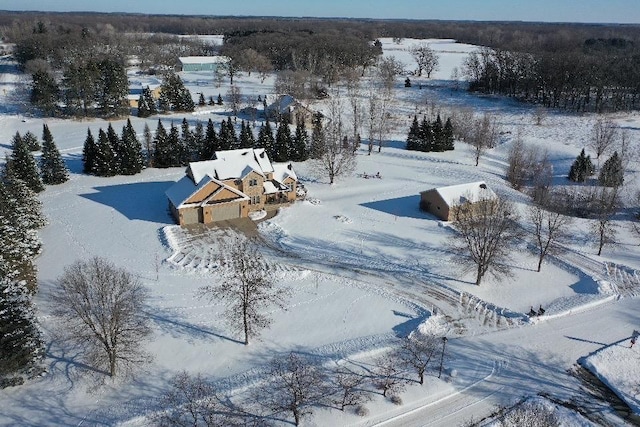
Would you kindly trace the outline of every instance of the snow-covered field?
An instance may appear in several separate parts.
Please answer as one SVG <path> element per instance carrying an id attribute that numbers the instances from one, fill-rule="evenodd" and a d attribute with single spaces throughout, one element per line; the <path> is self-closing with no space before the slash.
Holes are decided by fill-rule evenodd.
<path id="1" fill-rule="evenodd" d="M 453 425 L 488 415 L 498 405 L 542 393 L 560 401 L 576 403 L 613 424 L 623 423 L 606 403 L 587 396 L 579 379 L 568 373 L 580 357 L 591 355 L 604 378 L 615 372 L 610 384 L 634 382 L 637 411 L 637 363 L 618 366 L 608 352 L 627 342 L 633 330 L 640 328 L 639 280 L 635 271 L 640 268 L 638 238 L 626 231 L 627 218 L 620 214 L 618 243 L 598 256 L 588 237 L 588 222 L 576 220 L 570 231 L 574 237 L 563 255 L 545 262 L 540 273 L 535 271 L 536 260 L 523 240 L 513 260 L 514 277 L 500 282 L 489 279 L 475 287 L 471 275 L 461 272 L 446 245 L 453 231 L 449 226 L 418 210 L 419 192 L 433 187 L 482 180 L 523 207 L 529 199 L 509 187 L 504 179 L 507 152 L 517 131 L 526 142 L 547 148 L 560 184 L 576 154 L 587 144 L 595 116 L 552 112 L 541 126 L 534 125 L 533 108 L 495 97 L 477 97 L 451 88 L 450 75 L 473 47 L 448 40 L 428 40 L 439 55 L 441 66 L 431 79 L 412 77 L 413 88 L 404 88 L 400 77 L 397 83 L 397 113 L 403 120 L 380 153 L 359 151 L 357 173 L 329 187 L 324 177 L 315 176 L 308 164 L 296 164 L 296 171 L 309 191 L 309 199 L 281 210 L 275 218 L 259 223 L 258 230 L 269 246 L 264 254 L 277 271 L 278 284 L 292 290 L 285 308 L 273 310 L 273 325 L 248 347 L 238 342 L 221 320 L 223 306 L 196 297 L 197 288 L 214 283 L 230 273 L 217 266 L 213 249 L 228 230 L 211 229 L 195 235 L 175 226 L 168 212 L 164 191 L 184 174 L 183 168 L 148 169 L 133 177 L 98 178 L 81 174 L 81 151 L 88 127 L 95 133 L 108 122 L 41 119 L 23 114 L 19 93 L 24 93 L 24 80 L 15 73 L 1 73 L 0 156 L 9 150 L 14 132 L 41 134 L 43 121 L 47 123 L 72 172 L 70 182 L 46 189 L 40 196 L 49 225 L 41 231 L 45 251 L 38 259 L 40 292 L 36 299 L 40 321 L 47 334 L 48 375 L 22 387 L 0 390 L 0 425 L 145 425 L 144 415 L 159 409 L 156 401 L 176 372 L 201 373 L 230 395 L 242 397 L 248 387 L 260 381 L 269 359 L 293 351 L 309 354 L 328 364 L 336 361 L 366 363 L 416 328 L 438 328 L 449 336 L 449 352 L 442 380 L 430 374 L 424 386 L 410 385 L 402 395 L 403 405 L 397 406 L 377 395 L 367 406 L 371 414 L 363 419 L 350 412 L 320 410 L 302 421 L 306 425 Z M 133 378 L 109 382 L 83 365 L 76 350 L 62 345 L 52 333 L 57 322 L 50 314 L 49 298 L 64 267 L 77 260 L 101 255 L 138 276 L 152 292 L 147 312 L 155 332 L 147 346 L 155 360 Z M 468 147 L 457 142 L 455 151 L 444 153 L 407 152 L 403 147 L 412 113 L 424 109 L 428 100 L 444 108 L 462 105 L 496 114 L 504 133 L 500 146 L 489 151 L 476 168 Z M 216 87 L 208 73 L 189 73 L 182 76 L 193 95 L 224 96 L 229 86 Z M 273 80 L 243 75 L 236 79 L 245 97 L 272 94 Z M 401 60 L 409 71 L 415 68 L 407 47 L 420 41 L 382 39 L 384 52 Z M 628 131 L 636 148 L 640 140 L 640 114 L 613 115 L 613 119 Z M 192 123 L 212 118 L 216 124 L 230 113 L 218 107 L 205 107 L 185 117 Z M 640 158 L 632 159 L 625 182 L 628 200 L 636 192 Z M 146 122 L 154 131 L 158 118 L 130 119 L 140 135 Z M 524 313 L 542 304 L 547 314 L 532 321 Z M 181 122 L 183 115 L 161 116 L 165 124 Z M 362 175 L 380 172 L 382 179 L 363 179 Z M 121 120 L 112 123 L 117 131 L 125 122 Z"/>

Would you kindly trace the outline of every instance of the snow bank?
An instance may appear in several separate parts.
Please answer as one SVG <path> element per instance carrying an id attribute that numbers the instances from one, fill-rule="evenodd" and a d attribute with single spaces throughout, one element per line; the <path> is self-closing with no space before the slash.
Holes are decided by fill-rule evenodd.
<path id="1" fill-rule="evenodd" d="M 626 402 L 634 413 L 640 414 L 640 384 L 638 379 L 640 378 L 640 345 L 637 344 L 630 349 L 630 338 L 628 339 L 608 346 L 585 358 L 581 361 L 582 365 L 590 371 L 604 383 L 617 395 Z"/>

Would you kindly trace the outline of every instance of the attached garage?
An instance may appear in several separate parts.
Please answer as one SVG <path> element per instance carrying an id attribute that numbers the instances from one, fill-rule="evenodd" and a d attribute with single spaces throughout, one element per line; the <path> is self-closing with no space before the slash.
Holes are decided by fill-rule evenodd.
<path id="1" fill-rule="evenodd" d="M 208 205 L 204 207 L 205 217 L 205 223 L 219 221 L 241 218 L 242 214 L 241 203 L 234 202 L 224 204 Z"/>

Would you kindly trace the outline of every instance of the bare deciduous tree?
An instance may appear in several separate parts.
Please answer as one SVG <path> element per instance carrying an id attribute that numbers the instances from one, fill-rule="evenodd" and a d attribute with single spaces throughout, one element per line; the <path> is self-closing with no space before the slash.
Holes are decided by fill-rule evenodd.
<path id="1" fill-rule="evenodd" d="M 287 411 L 293 415 L 296 427 L 303 417 L 312 413 L 312 407 L 322 402 L 325 394 L 325 380 L 321 372 L 309 361 L 294 353 L 290 353 L 286 358 L 276 358 L 271 361 L 271 367 L 268 381 L 264 388 L 258 391 L 259 395 L 257 397 L 264 405 L 276 412 Z"/>
<path id="2" fill-rule="evenodd" d="M 472 134 L 467 141 L 472 147 L 475 162 L 475 166 L 479 166 L 479 161 L 487 149 L 493 148 L 497 145 L 499 132 L 495 117 L 487 113 L 480 119 L 476 119 L 474 122 Z"/>
<path id="3" fill-rule="evenodd" d="M 231 419 L 224 415 L 224 408 L 217 397 L 215 388 L 199 374 L 194 377 L 185 372 L 180 372 L 171 379 L 170 388 L 159 400 L 159 405 L 163 410 L 149 417 L 152 423 L 160 427 L 173 427 L 204 426 L 211 427 L 218 426 L 235 425 Z"/>
<path id="4" fill-rule="evenodd" d="M 418 376 L 418 382 L 422 385 L 424 382 L 424 375 L 428 366 L 431 361 L 439 352 L 441 345 L 441 338 L 431 335 L 415 334 L 404 339 L 399 354 L 399 358 L 404 366 L 409 369 L 414 370 Z"/>
<path id="5" fill-rule="evenodd" d="M 619 128 L 611 119 L 601 119 L 603 118 L 597 120 L 594 125 L 592 138 L 589 145 L 596 154 L 596 159 L 599 159 L 601 155 L 606 153 L 614 144 Z"/>
<path id="6" fill-rule="evenodd" d="M 593 203 L 592 210 L 595 215 L 595 220 L 592 224 L 592 230 L 596 236 L 598 250 L 597 255 L 601 255 L 602 249 L 607 245 L 614 244 L 617 232 L 617 224 L 613 222 L 613 217 L 620 206 L 619 187 L 597 187 Z"/>
<path id="7" fill-rule="evenodd" d="M 534 242 L 536 254 L 538 257 L 537 271 L 540 272 L 543 261 L 547 255 L 557 253 L 561 248 L 561 244 L 568 236 L 568 232 L 567 227 L 572 223 L 572 218 L 564 215 L 558 212 L 545 209 L 545 206 L 538 204 L 532 204 L 527 211 L 527 216 L 529 220 L 533 225 L 532 236 Z"/>
<path id="8" fill-rule="evenodd" d="M 378 61 L 377 70 L 377 75 L 380 82 L 386 91 L 391 92 L 394 86 L 396 76 L 403 72 L 403 64 L 397 60 L 393 57 L 384 57 Z"/>
<path id="9" fill-rule="evenodd" d="M 454 207 L 453 212 L 453 226 L 457 232 L 454 236 L 451 245 L 455 253 L 462 254 L 462 263 L 470 269 L 475 268 L 476 272 L 475 284 L 479 285 L 485 274 L 489 273 L 497 278 L 510 274 L 510 268 L 505 262 L 511 258 L 511 242 L 521 234 L 517 223 L 518 217 L 512 204 L 505 199 L 497 197 L 478 200 L 473 203 L 468 201 Z M 467 200 L 474 200 L 470 196 Z"/>
<path id="10" fill-rule="evenodd" d="M 323 134 L 314 142 L 314 159 L 312 167 L 320 174 L 327 174 L 329 178 L 329 183 L 333 184 L 336 178 L 351 174 L 355 170 L 357 159 L 353 147 L 354 142 L 349 143 L 343 128 L 341 105 L 339 100 L 334 97 L 329 103 L 329 112 L 324 127 L 318 130 Z"/>
<path id="11" fill-rule="evenodd" d="M 56 304 L 54 313 L 64 321 L 64 333 L 75 343 L 87 347 L 87 355 L 90 363 L 105 366 L 111 376 L 116 376 L 116 371 L 148 360 L 148 356 L 142 349 L 141 343 L 151 332 L 148 324 L 149 320 L 143 313 L 148 293 L 146 288 L 130 273 L 101 258 L 96 257 L 86 261 L 78 261 L 64 269 L 64 274 L 58 279 L 59 291 L 53 297 Z"/>
<path id="12" fill-rule="evenodd" d="M 438 69 L 439 61 L 438 57 L 431 47 L 426 43 L 422 43 L 411 46 L 410 51 L 411 54 L 416 61 L 418 66 L 418 76 L 422 76 L 423 71 L 427 74 L 427 78 L 430 78 L 432 73 Z"/>
<path id="13" fill-rule="evenodd" d="M 256 243 L 239 235 L 233 235 L 221 244 L 220 257 L 225 260 L 225 264 L 233 271 L 233 275 L 225 278 L 219 285 L 201 287 L 198 295 L 213 300 L 221 300 L 226 302 L 225 319 L 232 329 L 243 334 L 245 346 L 249 344 L 250 338 L 257 336 L 260 330 L 268 327 L 272 321 L 269 315 L 264 312 L 266 308 L 273 305 L 282 307 L 285 299 L 288 295 L 288 290 L 275 287 L 272 271 L 259 251 Z"/>
<path id="14" fill-rule="evenodd" d="M 402 371 L 397 359 L 394 354 L 386 354 L 378 358 L 374 363 L 375 365 L 373 371 L 373 386 L 382 391 L 382 395 L 386 397 L 388 392 L 393 394 L 402 392 L 406 386 L 407 380 L 401 376 Z"/>
<path id="15" fill-rule="evenodd" d="M 231 85 L 227 94 L 227 96 L 231 105 L 233 114 L 237 116 L 240 109 L 241 102 L 242 96 L 240 89 L 237 85 Z"/>
<path id="16" fill-rule="evenodd" d="M 371 399 L 370 398 L 368 391 L 363 388 L 365 377 L 349 370 L 343 367 L 337 367 L 334 372 L 330 380 L 336 389 L 335 396 L 332 403 L 338 406 L 342 412 L 348 406 L 357 406 Z"/>

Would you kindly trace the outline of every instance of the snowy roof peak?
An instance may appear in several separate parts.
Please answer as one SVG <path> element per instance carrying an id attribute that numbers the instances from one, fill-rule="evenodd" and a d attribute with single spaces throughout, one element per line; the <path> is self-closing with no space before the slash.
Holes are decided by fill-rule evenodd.
<path id="1" fill-rule="evenodd" d="M 473 203 L 481 200 L 497 198 L 497 195 L 487 185 L 484 181 L 479 181 L 475 182 L 467 183 L 444 187 L 436 188 L 435 190 L 449 206 L 457 205 L 467 202 Z"/>

